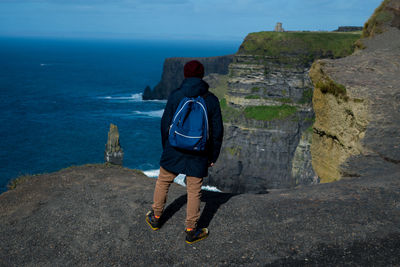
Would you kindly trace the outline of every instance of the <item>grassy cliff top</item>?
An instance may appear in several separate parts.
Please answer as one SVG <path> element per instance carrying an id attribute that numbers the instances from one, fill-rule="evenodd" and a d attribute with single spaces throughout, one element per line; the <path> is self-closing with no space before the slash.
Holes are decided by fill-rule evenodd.
<path id="1" fill-rule="evenodd" d="M 376 8 L 372 16 L 368 20 L 365 24 L 363 29 L 362 36 L 363 38 L 375 36 L 373 35 L 378 34 L 385 32 L 389 26 L 400 28 L 400 24 L 399 13 L 400 5 L 397 0 L 384 0 L 379 7 Z"/>
<path id="2" fill-rule="evenodd" d="M 354 42 L 360 38 L 360 33 L 316 32 L 265 32 L 249 33 L 239 49 L 239 54 L 245 54 L 260 55 L 278 57 L 285 55 L 299 54 L 303 54 L 311 60 L 318 58 L 325 57 L 337 58 L 349 55 L 354 51 Z"/>

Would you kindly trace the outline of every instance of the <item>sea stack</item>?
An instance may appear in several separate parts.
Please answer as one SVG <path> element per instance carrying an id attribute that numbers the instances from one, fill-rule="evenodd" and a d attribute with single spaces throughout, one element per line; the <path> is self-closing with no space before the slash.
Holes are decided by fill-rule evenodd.
<path id="1" fill-rule="evenodd" d="M 122 166 L 123 158 L 123 151 L 120 145 L 119 138 L 119 134 L 118 127 L 115 125 L 111 123 L 110 125 L 110 129 L 108 134 L 108 138 L 104 154 L 104 158 L 106 163 L 109 163 Z"/>

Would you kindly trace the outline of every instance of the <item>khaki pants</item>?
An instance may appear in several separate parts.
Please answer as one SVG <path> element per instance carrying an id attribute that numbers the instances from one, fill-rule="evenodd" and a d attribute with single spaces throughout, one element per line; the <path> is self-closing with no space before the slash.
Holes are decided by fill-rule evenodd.
<path id="1" fill-rule="evenodd" d="M 188 176 L 186 177 L 187 189 L 187 206 L 186 219 L 185 223 L 187 228 L 196 228 L 200 215 L 200 207 L 201 189 L 203 178 Z M 166 202 L 169 189 L 170 186 L 177 175 L 171 173 L 164 169 L 165 168 L 160 167 L 160 173 L 157 180 L 154 193 L 153 203 L 152 207 L 156 216 L 161 216 Z"/>

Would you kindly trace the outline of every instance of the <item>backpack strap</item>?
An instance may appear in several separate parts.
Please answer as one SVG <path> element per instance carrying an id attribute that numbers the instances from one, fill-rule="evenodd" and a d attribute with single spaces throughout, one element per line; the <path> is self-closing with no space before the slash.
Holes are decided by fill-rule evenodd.
<path id="1" fill-rule="evenodd" d="M 210 132 L 209 129 L 208 114 L 208 113 L 207 111 L 206 117 L 207 115 L 207 140 L 208 140 L 210 135 L 209 132 Z M 201 96 L 205 101 L 207 97 L 207 96 L 211 94 L 208 90 L 205 94 L 201 95 Z M 208 111 L 208 109 L 206 110 Z"/>

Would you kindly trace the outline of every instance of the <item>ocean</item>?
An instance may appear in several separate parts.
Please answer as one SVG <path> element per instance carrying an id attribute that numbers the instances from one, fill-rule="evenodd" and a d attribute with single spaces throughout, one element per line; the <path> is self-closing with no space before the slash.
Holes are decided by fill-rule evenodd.
<path id="1" fill-rule="evenodd" d="M 23 175 L 37 174 L 56 171 L 69 166 L 104 162 L 104 150 L 110 123 L 115 123 L 119 127 L 121 145 L 124 151 L 124 166 L 142 170 L 150 176 L 156 175 L 161 149 L 159 126 L 166 101 L 142 101 L 141 94 L 146 85 L 153 87 L 160 81 L 164 59 L 168 57 L 194 57 L 226 55 L 236 53 L 241 41 L 193 41 L 121 40 L 97 40 L 26 38 L 0 38 L 0 193 L 5 191 L 10 179 Z"/>

